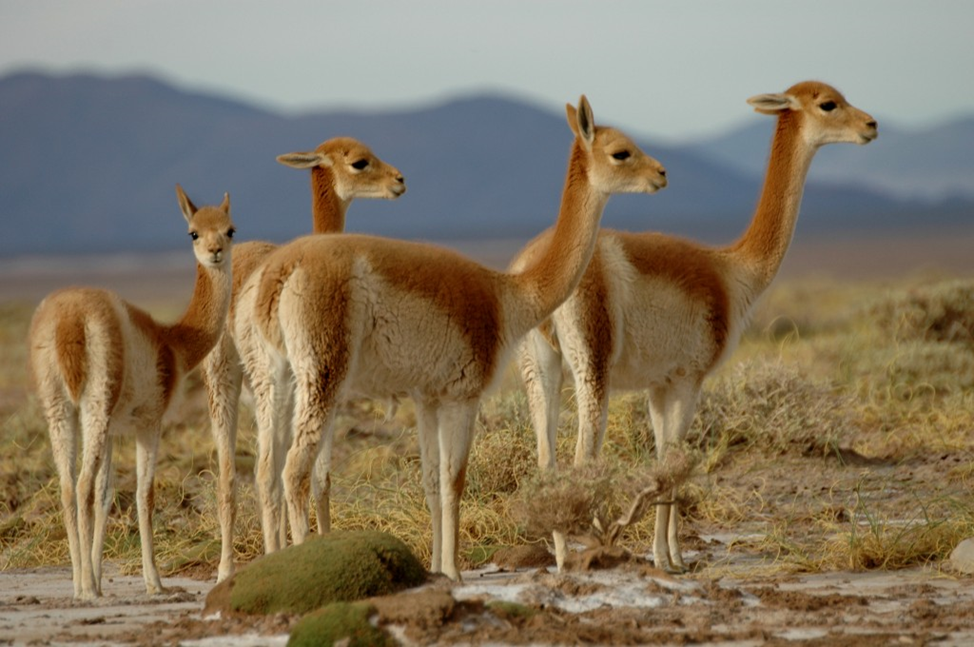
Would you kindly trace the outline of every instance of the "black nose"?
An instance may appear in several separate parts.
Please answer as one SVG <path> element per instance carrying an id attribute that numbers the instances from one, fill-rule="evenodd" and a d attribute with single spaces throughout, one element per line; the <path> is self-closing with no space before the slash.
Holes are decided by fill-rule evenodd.
<path id="1" fill-rule="evenodd" d="M 662 168 L 659 170 L 659 174 L 664 177 L 666 176 L 666 170 Z"/>
<path id="2" fill-rule="evenodd" d="M 867 122 L 867 126 L 874 128 L 877 128 L 878 126 L 877 122 L 874 120 Z"/>
<path id="3" fill-rule="evenodd" d="M 396 177 L 396 179 L 397 181 L 402 184 L 404 183 L 404 178 L 401 174 Z"/>

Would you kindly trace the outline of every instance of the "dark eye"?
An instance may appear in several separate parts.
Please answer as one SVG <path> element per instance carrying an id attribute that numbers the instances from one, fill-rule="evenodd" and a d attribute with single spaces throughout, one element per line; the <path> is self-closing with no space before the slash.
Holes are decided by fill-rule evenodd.
<path id="1" fill-rule="evenodd" d="M 227 237 L 232 239 L 235 233 L 235 229 L 231 228 L 232 229 L 229 229 L 227 233 Z"/>
<path id="2" fill-rule="evenodd" d="M 190 237 L 195 241 L 199 238 L 199 234 L 197 232 L 193 231 L 194 232 L 189 232 Z"/>
<path id="3" fill-rule="evenodd" d="M 354 169 L 359 170 L 364 170 L 369 164 L 369 159 L 360 159 L 360 160 L 353 162 L 351 165 Z"/>
<path id="4" fill-rule="evenodd" d="M 835 109 L 838 105 L 832 100 L 821 103 L 819 107 L 825 112 L 829 112 Z"/>
<path id="5" fill-rule="evenodd" d="M 611 156 L 615 159 L 621 161 L 628 159 L 631 155 L 630 151 L 624 150 L 619 152 L 613 153 Z"/>

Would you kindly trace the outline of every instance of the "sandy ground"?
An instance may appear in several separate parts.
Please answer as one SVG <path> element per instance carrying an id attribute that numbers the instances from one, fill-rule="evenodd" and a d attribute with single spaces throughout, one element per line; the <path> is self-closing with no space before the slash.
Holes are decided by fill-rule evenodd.
<path id="1" fill-rule="evenodd" d="M 954 578 L 928 568 L 883 572 L 761 576 L 727 575 L 717 578 L 706 569 L 679 578 L 663 574 L 639 559 L 604 570 L 559 574 L 543 568 L 498 567 L 466 572 L 459 586 L 440 578 L 419 589 L 376 600 L 379 621 L 405 644 L 634 644 L 754 646 L 762 645 L 974 645 L 974 579 Z M 283 616 L 253 619 L 202 617 L 203 602 L 214 582 L 180 578 L 163 578 L 170 594 L 147 597 L 139 576 L 123 576 L 109 563 L 104 586 L 105 597 L 89 604 L 72 600 L 69 567 L 0 571 L 0 644 L 81 645 L 178 645 L 209 647 L 287 644 L 287 633 L 297 619 Z M 712 560 L 727 550 L 726 538 L 701 537 L 701 549 L 688 555 Z M 748 573 L 748 565 L 739 563 L 738 573 Z M 519 603 L 521 610 L 497 602 Z"/>

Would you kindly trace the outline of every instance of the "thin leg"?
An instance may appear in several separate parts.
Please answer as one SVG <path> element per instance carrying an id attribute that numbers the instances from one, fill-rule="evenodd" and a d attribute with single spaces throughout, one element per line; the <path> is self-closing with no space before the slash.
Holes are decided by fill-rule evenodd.
<path id="1" fill-rule="evenodd" d="M 157 426 L 139 432 L 136 437 L 137 494 L 136 499 L 138 514 L 142 553 L 143 575 L 148 596 L 165 592 L 161 582 L 155 562 L 152 520 L 154 508 L 154 475 L 158 452 L 158 445 L 162 430 Z"/>
<path id="2" fill-rule="evenodd" d="M 667 451 L 678 446 L 682 442 L 694 414 L 699 393 L 699 386 L 689 382 L 681 382 L 666 388 L 650 389 L 649 402 L 650 415 L 654 430 L 658 460 L 662 461 Z M 675 573 L 687 572 L 679 539 L 679 514 L 678 505 L 674 503 L 657 505 L 654 532 L 654 562 L 657 568 Z M 676 495 L 675 490 L 665 494 L 669 500 L 674 500 Z"/>
<path id="3" fill-rule="evenodd" d="M 233 537 L 236 514 L 236 475 L 235 452 L 238 422 L 239 399 L 242 386 L 242 370 L 239 357 L 229 333 L 225 332 L 218 343 L 203 362 L 202 372 L 207 390 L 212 433 L 217 453 L 218 468 L 217 505 L 221 539 L 221 557 L 216 581 L 220 582 L 231 576 L 235 570 L 234 563 Z"/>
<path id="4" fill-rule="evenodd" d="M 102 568 L 103 551 L 107 525 L 108 516 L 111 507 L 113 490 L 112 483 L 113 470 L 112 466 L 113 442 L 110 434 L 106 440 L 106 453 L 96 478 L 96 498 L 94 510 L 94 536 L 92 546 L 92 560 L 94 577 L 98 587 L 101 594 Z"/>
<path id="5" fill-rule="evenodd" d="M 282 400 L 281 389 L 285 387 L 280 383 L 281 371 L 272 366 L 269 358 L 261 355 L 259 364 L 248 363 L 249 376 L 255 401 L 255 415 L 257 423 L 257 451 L 256 478 L 258 497 L 261 510 L 261 516 L 265 553 L 269 554 L 281 549 L 284 544 L 281 540 L 280 528 L 284 520 L 282 507 L 281 474 L 278 466 L 281 462 L 277 455 L 280 443 L 277 434 L 282 432 L 276 423 L 278 410 Z"/>
<path id="6" fill-rule="evenodd" d="M 74 597 L 82 598 L 81 562 L 76 485 L 77 477 L 76 468 L 78 436 L 78 426 L 77 411 L 68 403 L 67 398 L 61 397 L 43 398 L 54 460 L 59 477 L 63 521 L 67 537 L 72 566 Z"/>
<path id="7" fill-rule="evenodd" d="M 560 408 L 560 394 L 563 381 L 562 357 L 543 336 L 540 332 L 533 330 L 524 337 L 517 349 L 517 360 L 527 393 L 529 409 L 536 435 L 539 468 L 554 468 L 556 464 L 556 439 Z"/>
<path id="8" fill-rule="evenodd" d="M 330 371 L 320 366 L 300 366 L 295 368 L 293 441 L 287 455 L 283 473 L 285 498 L 292 537 L 295 544 L 303 544 L 309 532 L 308 506 L 310 495 L 311 472 L 323 438 L 333 433 L 332 424 L 335 413 L 335 406 L 343 378 L 332 366 Z M 330 437 L 325 443 L 330 447 L 331 441 Z M 330 379 L 323 379 L 321 375 L 328 375 Z"/>
<path id="9" fill-rule="evenodd" d="M 81 414 L 81 426 L 83 437 L 81 467 L 78 480 L 77 489 L 79 552 L 81 559 L 81 596 L 84 600 L 100 596 L 100 583 L 96 580 L 92 556 L 95 549 L 95 516 L 96 496 L 101 506 L 101 498 L 96 491 L 98 475 L 107 457 L 107 445 L 109 437 L 108 416 L 98 403 L 89 402 L 84 405 Z"/>
<path id="10" fill-rule="evenodd" d="M 479 403 L 478 399 L 460 403 L 449 403 L 441 407 L 439 417 L 440 473 L 442 518 L 442 572 L 451 579 L 457 581 L 461 579 L 457 566 L 459 543 L 459 504 L 465 485 L 466 471 L 474 433 L 474 427 Z"/>
<path id="11" fill-rule="evenodd" d="M 440 450 L 438 438 L 438 422 L 437 411 L 434 405 L 416 398 L 417 421 L 423 484 L 432 525 L 431 572 L 436 573 L 442 572 L 442 520 L 440 486 Z"/>
<path id="12" fill-rule="evenodd" d="M 322 535 L 330 532 L 331 525 L 330 520 L 330 469 L 334 432 L 322 434 L 323 435 L 313 471 L 312 484 L 313 495 L 316 507 L 317 528 L 318 534 Z"/>

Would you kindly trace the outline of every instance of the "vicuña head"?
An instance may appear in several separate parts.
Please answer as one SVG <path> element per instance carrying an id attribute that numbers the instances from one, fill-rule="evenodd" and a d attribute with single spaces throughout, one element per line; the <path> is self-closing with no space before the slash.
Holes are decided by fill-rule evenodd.
<path id="1" fill-rule="evenodd" d="M 667 184 L 664 168 L 618 130 L 595 126 L 589 102 L 582 96 L 578 108 L 566 107 L 573 140 L 558 219 L 547 245 L 518 273 L 498 273 L 450 250 L 424 244 L 359 235 L 305 237 L 275 251 L 243 286 L 233 318 L 238 346 L 254 391 L 258 423 L 258 482 L 266 528 L 278 528 L 273 492 L 281 484 L 282 472 L 273 467 L 271 429 L 284 394 L 294 387 L 293 438 L 282 473 L 288 518 L 294 543 L 303 542 L 309 530 L 307 507 L 311 466 L 320 447 L 327 469 L 335 408 L 344 393 L 355 392 L 381 397 L 407 393 L 416 401 L 424 484 L 433 524 L 432 568 L 456 579 L 459 502 L 480 398 L 501 373 L 504 361 L 516 340 L 550 314 L 574 289 L 592 255 L 602 211 L 611 193 L 655 192 Z"/>
<path id="2" fill-rule="evenodd" d="M 199 263 L 210 268 L 217 268 L 228 262 L 230 243 L 235 231 L 229 216 L 230 208 L 229 194 L 225 193 L 222 203 L 217 207 L 205 207 L 199 210 L 184 192 L 181 186 L 177 183 L 176 188 L 178 202 L 188 225 L 188 233 L 193 242 L 193 251 Z"/>
<path id="3" fill-rule="evenodd" d="M 276 158 L 281 164 L 299 169 L 311 169 L 315 220 L 314 233 L 339 233 L 344 227 L 344 214 L 349 204 L 356 198 L 369 199 L 396 199 L 405 193 L 406 189 L 404 178 L 397 168 L 379 159 L 365 144 L 348 137 L 339 137 L 325 141 L 312 151 L 283 154 Z M 340 222 L 328 222 L 320 212 L 332 203 L 332 207 L 341 214 Z"/>
<path id="4" fill-rule="evenodd" d="M 783 93 L 762 94 L 751 97 L 748 102 L 759 113 L 776 116 L 783 120 L 799 120 L 796 127 L 808 145 L 817 146 L 834 143 L 853 143 L 862 145 L 870 142 L 878 136 L 877 123 L 870 115 L 851 105 L 839 91 L 825 83 L 814 81 L 806 81 L 794 85 Z"/>

